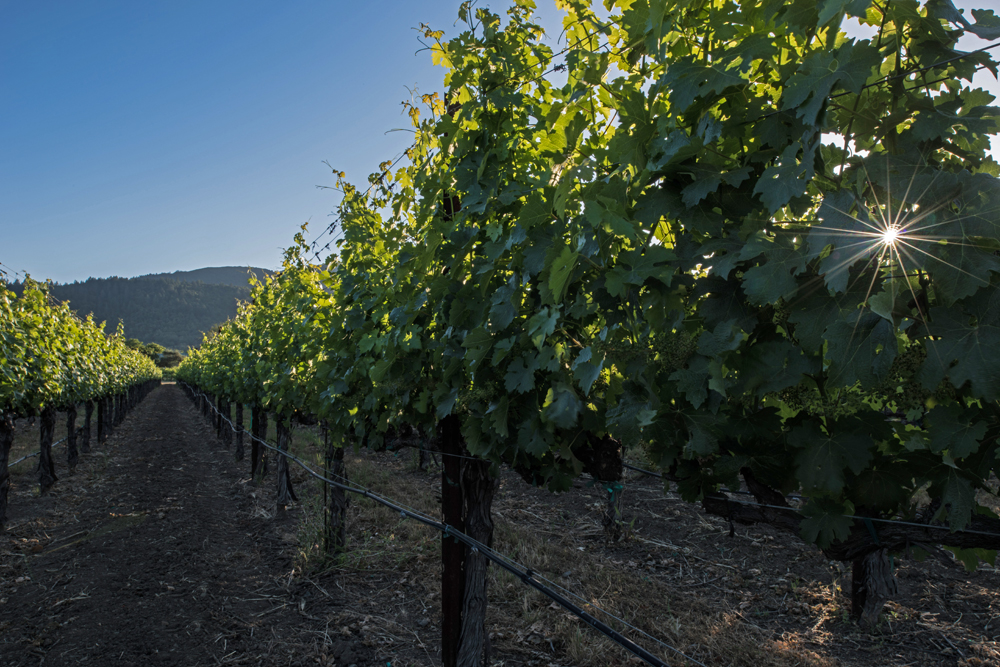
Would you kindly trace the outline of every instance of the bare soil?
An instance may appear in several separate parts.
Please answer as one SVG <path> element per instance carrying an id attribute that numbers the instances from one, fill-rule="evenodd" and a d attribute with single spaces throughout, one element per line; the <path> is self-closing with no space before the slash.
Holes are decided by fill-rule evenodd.
<path id="1" fill-rule="evenodd" d="M 16 469 L 8 529 L 0 535 L 0 665 L 388 665 L 439 665 L 440 535 L 362 498 L 350 501 L 348 554 L 330 559 L 321 550 L 320 487 L 299 470 L 292 475 L 301 502 L 285 512 L 274 508 L 273 472 L 259 488 L 248 478 L 249 462 L 236 463 L 178 388 L 166 385 L 152 393 L 104 444 L 85 457 L 71 476 L 63 467 L 54 490 L 39 498 L 32 473 L 22 465 Z M 601 528 L 605 489 L 582 482 L 559 496 L 526 486 L 515 474 L 503 471 L 495 504 L 496 548 L 576 596 L 598 616 L 675 665 L 693 665 L 665 645 L 707 665 L 899 665 L 1000 665 L 1000 572 L 987 565 L 969 574 L 948 553 L 923 561 L 897 559 L 899 591 L 876 631 L 864 632 L 848 620 L 850 573 L 792 537 L 760 527 L 732 527 L 665 492 L 658 480 L 635 474 L 626 481 L 623 509 L 626 538 L 612 542 Z M 508 574 L 492 568 L 488 623 L 495 667 L 638 665 L 635 659 Z M 345 458 L 351 480 L 438 517 L 440 473 L 418 470 L 408 453 L 352 452 Z M 318 440 L 313 429 L 298 429 L 292 451 L 316 461 Z M 649 636 L 602 615 L 603 609 Z"/>
<path id="2" fill-rule="evenodd" d="M 146 665 L 287 664 L 304 657 L 284 645 L 306 632 L 323 631 L 323 623 L 312 627 L 291 579 L 295 518 L 290 512 L 262 519 L 255 501 L 262 490 L 250 487 L 179 389 L 169 386 L 155 390 L 99 449 L 87 456 L 72 476 L 64 471 L 58 485 L 44 497 L 32 497 L 29 476 L 18 477 L 10 509 L 10 522 L 0 541 L 0 664 L 10 667 L 17 665 Z M 368 664 L 371 651 L 358 641 L 345 640 L 338 650 L 355 664 Z"/>

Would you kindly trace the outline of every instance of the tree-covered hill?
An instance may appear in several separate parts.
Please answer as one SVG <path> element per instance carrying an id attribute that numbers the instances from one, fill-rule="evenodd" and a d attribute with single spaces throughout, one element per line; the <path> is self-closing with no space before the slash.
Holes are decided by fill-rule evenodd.
<path id="1" fill-rule="evenodd" d="M 201 282 L 207 284 L 217 284 L 241 286 L 246 286 L 251 275 L 255 275 L 258 279 L 262 279 L 267 275 L 273 275 L 273 271 L 255 267 L 242 267 L 231 266 L 227 267 L 209 267 L 188 271 L 176 271 L 172 273 L 151 274 L 138 277 L 144 279 L 164 279 L 188 282 Z"/>
<path id="2" fill-rule="evenodd" d="M 69 302 L 71 308 L 83 317 L 92 313 L 98 322 L 104 321 L 108 332 L 114 332 L 119 320 L 123 321 L 127 337 L 180 350 L 200 344 L 204 332 L 234 316 L 238 301 L 249 299 L 249 270 L 261 278 L 270 271 L 235 267 L 214 267 L 194 271 L 142 276 L 137 278 L 89 278 L 85 281 L 51 285 L 51 294 L 56 298 Z M 20 285 L 15 282 L 11 287 L 19 293 Z"/>

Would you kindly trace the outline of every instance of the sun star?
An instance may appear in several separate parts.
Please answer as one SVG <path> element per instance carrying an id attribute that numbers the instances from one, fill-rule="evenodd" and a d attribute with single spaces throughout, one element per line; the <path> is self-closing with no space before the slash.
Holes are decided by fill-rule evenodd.
<path id="1" fill-rule="evenodd" d="M 893 245 L 897 239 L 900 231 L 897 227 L 888 227 L 882 234 L 882 240 L 883 244 L 888 245 Z"/>

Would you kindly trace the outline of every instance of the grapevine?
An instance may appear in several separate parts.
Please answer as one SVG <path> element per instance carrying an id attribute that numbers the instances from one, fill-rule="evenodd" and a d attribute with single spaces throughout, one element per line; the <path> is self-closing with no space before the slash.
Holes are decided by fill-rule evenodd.
<path id="1" fill-rule="evenodd" d="M 161 378 L 162 374 L 150 358 L 126 347 L 121 329 L 111 337 L 91 317 L 83 321 L 64 303 L 50 299 L 44 284 L 25 279 L 24 292 L 18 297 L 0 281 L 0 429 L 0 525 L 5 521 L 9 478 L 7 468 L 13 432 L 13 418 L 38 415 L 54 417 L 54 409 L 69 409 L 75 414 L 75 405 L 125 396 Z M 40 479 L 43 491 L 55 480 L 51 472 L 50 454 L 43 445 Z M 75 452 L 71 447 L 71 460 Z"/>
<path id="2" fill-rule="evenodd" d="M 810 2 L 607 3 L 609 18 L 598 17 L 586 0 L 561 2 L 567 46 L 558 62 L 565 84 L 552 79 L 555 55 L 542 41 L 531 1 L 521 0 L 503 18 L 485 9 L 461 8 L 467 30 L 451 41 L 428 29 L 433 59 L 446 68 L 447 93 L 409 110 L 416 136 L 406 164 L 372 175 L 363 191 L 338 172 L 337 254 L 312 266 L 299 236 L 279 276 L 255 289 L 253 303 L 187 362 L 178 374 L 213 393 L 251 392 L 254 401 L 278 411 L 305 410 L 328 422 L 336 438 L 378 442 L 389 429 L 408 424 L 428 432 L 457 418 L 467 452 L 492 465 L 511 465 L 532 481 L 560 491 L 585 470 L 599 442 L 642 447 L 687 498 L 731 519 L 774 522 L 841 559 L 857 560 L 905 548 L 911 536 L 875 540 L 857 516 L 920 518 L 937 541 L 960 550 L 997 542 L 971 540 L 961 529 L 997 519 L 975 499 L 998 468 L 1000 345 L 999 166 L 986 152 L 1000 117 L 989 95 L 968 85 L 978 67 L 997 69 L 987 50 L 958 54 L 955 43 L 965 31 L 992 36 L 1000 20 L 985 9 L 962 23 L 948 0 L 930 3 Z M 759 500 L 753 512 L 730 502 L 720 490 L 746 485 Z M 872 39 L 847 38 L 841 25 L 853 17 L 876 33 Z M 793 490 L 808 497 L 801 509 L 769 510 Z M 927 489 L 935 503 L 918 508 L 916 490 Z"/>

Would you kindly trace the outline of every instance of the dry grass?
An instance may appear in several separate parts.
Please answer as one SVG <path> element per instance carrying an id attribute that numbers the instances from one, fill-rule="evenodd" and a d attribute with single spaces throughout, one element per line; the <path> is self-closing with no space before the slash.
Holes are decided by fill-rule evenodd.
<path id="1" fill-rule="evenodd" d="M 590 525 L 560 526 L 559 517 L 541 517 L 531 524 L 518 518 L 548 510 L 528 505 L 519 492 L 523 482 L 509 475 L 504 478 L 494 506 L 495 550 L 530 568 L 587 611 L 674 665 L 692 664 L 652 637 L 699 661 L 723 665 L 824 666 L 836 664 L 789 641 L 771 642 L 770 633 L 746 620 L 738 609 L 713 608 L 655 578 L 636 576 L 593 545 L 603 539 L 596 510 Z M 425 604 L 437 618 L 436 601 L 440 578 L 440 533 L 360 496 L 351 497 L 348 518 L 348 552 L 332 560 L 322 552 L 321 492 L 302 475 L 298 492 L 304 509 L 300 520 L 297 569 L 304 576 L 317 576 L 331 569 L 363 582 L 365 575 L 390 572 L 403 576 L 403 581 L 420 581 Z M 493 647 L 501 655 L 544 661 L 536 664 L 570 664 L 585 667 L 637 664 L 636 658 L 552 601 L 496 565 L 489 570 L 490 606 L 487 623 Z M 346 454 L 345 461 L 351 481 L 434 518 L 440 518 L 440 480 L 437 474 L 416 471 L 408 453 L 398 455 L 360 451 Z M 298 428 L 294 447 L 307 450 L 315 437 Z M 399 588 L 391 585 L 385 596 L 398 596 Z"/>
<path id="2" fill-rule="evenodd" d="M 868 664 L 863 646 L 877 650 L 887 660 L 894 646 L 925 644 L 923 634 L 907 640 L 914 620 L 911 610 L 893 602 L 887 608 L 887 637 L 861 635 L 847 619 L 846 591 L 850 586 L 849 572 L 830 563 L 829 577 L 809 578 L 795 563 L 810 556 L 806 547 L 779 547 L 774 536 L 742 529 L 734 541 L 724 520 L 706 516 L 656 486 L 630 484 L 628 492 L 661 526 L 684 526 L 686 537 L 652 536 L 637 527 L 625 543 L 610 543 L 599 525 L 603 505 L 593 493 L 573 492 L 562 498 L 528 488 L 515 474 L 504 472 L 494 505 L 495 549 L 577 596 L 574 602 L 673 665 L 691 664 L 656 639 L 702 663 L 711 665 L 826 666 Z M 406 656 L 394 651 L 393 665 L 435 663 L 429 657 L 439 642 L 440 533 L 364 498 L 351 495 L 348 516 L 348 550 L 333 558 L 322 550 L 322 492 L 318 482 L 293 465 L 293 479 L 301 501 L 294 549 L 296 578 L 342 589 L 356 622 L 382 634 L 383 649 L 409 647 Z M 583 667 L 638 664 L 638 659 L 499 567 L 490 568 L 488 626 L 498 665 L 579 665 Z M 439 520 L 440 516 L 440 475 L 417 470 L 414 450 L 398 453 L 349 451 L 344 458 L 351 481 Z M 321 444 L 315 427 L 296 427 L 291 450 L 321 470 Z M 986 638 L 966 645 L 963 665 L 988 664 L 996 652 Z M 736 543 L 751 547 L 757 559 L 744 548 L 739 560 L 710 551 L 713 543 L 730 552 Z M 939 631 L 955 639 L 956 629 L 950 626 Z M 275 439 L 272 419 L 268 439 Z M 943 644 L 941 659 L 950 649 Z"/>

